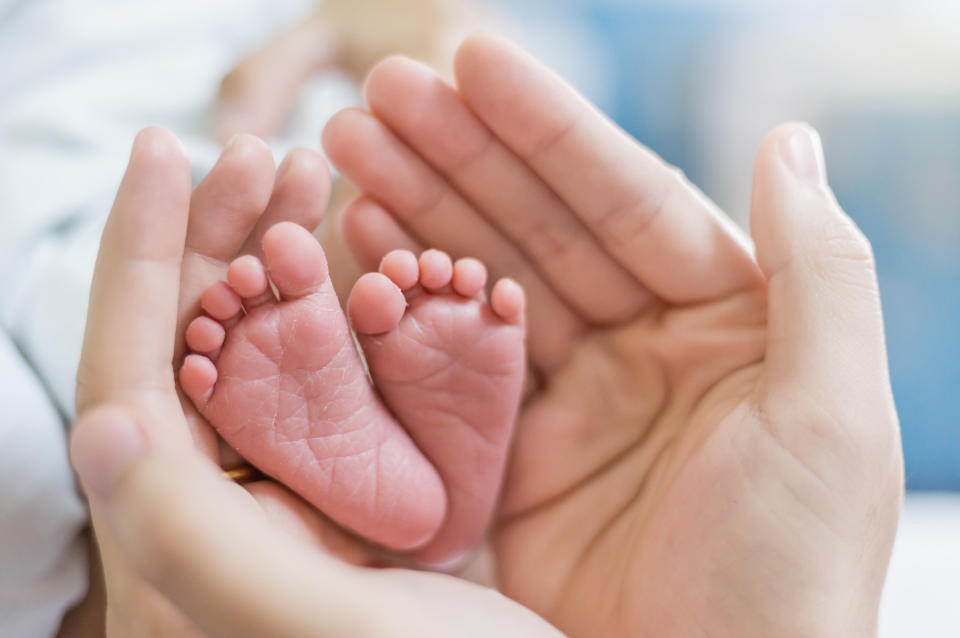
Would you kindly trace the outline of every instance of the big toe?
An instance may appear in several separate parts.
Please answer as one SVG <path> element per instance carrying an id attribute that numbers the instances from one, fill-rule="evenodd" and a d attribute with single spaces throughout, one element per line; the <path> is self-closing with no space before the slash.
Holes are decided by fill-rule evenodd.
<path id="1" fill-rule="evenodd" d="M 351 322 L 358 333 L 366 334 L 380 334 L 390 331 L 398 325 L 405 311 L 406 301 L 403 293 L 395 283 L 385 275 L 380 273 L 366 273 L 356 282 L 348 300 L 347 307 Z"/>
<path id="2" fill-rule="evenodd" d="M 299 297 L 315 292 L 328 280 L 328 270 L 324 253 L 317 239 L 306 229 L 292 222 L 282 222 L 272 227 L 265 233 L 262 244 L 267 268 L 271 279 L 282 297 L 287 298 Z"/>

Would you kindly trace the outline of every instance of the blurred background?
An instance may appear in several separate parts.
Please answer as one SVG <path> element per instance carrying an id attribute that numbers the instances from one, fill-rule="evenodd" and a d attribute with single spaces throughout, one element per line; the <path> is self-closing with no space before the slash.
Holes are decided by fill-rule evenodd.
<path id="1" fill-rule="evenodd" d="M 451 0 L 329 1 L 325 8 L 310 0 L 170 2 L 0 0 L 0 268 L 11 275 L 0 281 L 0 356 L 8 350 L 13 362 L 4 368 L 0 399 L 13 406 L 0 421 L 0 437 L 62 469 L 40 482 L 30 498 L 64 503 L 45 526 L 60 533 L 55 555 L 34 575 L 8 572 L 10 589 L 29 579 L 60 578 L 61 608 L 82 583 L 83 551 L 67 541 L 83 523 L 62 452 L 53 452 L 72 411 L 73 378 L 97 238 L 136 130 L 160 123 L 184 138 L 197 179 L 204 174 L 233 130 L 250 130 L 269 138 L 278 158 L 294 145 L 316 146 L 325 119 L 342 106 L 360 103 L 359 80 L 373 60 L 399 49 L 447 70 L 449 53 L 461 36 L 479 26 L 513 37 L 571 81 L 627 131 L 680 168 L 740 224 L 747 225 L 752 157 L 763 136 L 782 120 L 809 120 L 822 134 L 830 179 L 838 199 L 874 244 L 883 298 L 892 380 L 901 419 L 909 494 L 882 612 L 881 636 L 960 636 L 960 335 L 960 2 L 923 0 L 769 2 L 764 0 L 500 0 L 468 4 Z M 334 22 L 351 48 L 350 59 L 336 62 L 320 43 Z M 33 538 L 0 551 L 23 555 Z M 0 457 L 0 475 L 23 472 Z M 0 572 L 0 618 L 4 613 L 4 576 Z"/>

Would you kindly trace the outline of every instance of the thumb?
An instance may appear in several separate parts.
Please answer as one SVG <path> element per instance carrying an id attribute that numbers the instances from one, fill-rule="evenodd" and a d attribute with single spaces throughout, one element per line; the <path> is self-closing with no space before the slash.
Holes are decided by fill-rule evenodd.
<path id="1" fill-rule="evenodd" d="M 880 300 L 871 246 L 856 224 L 843 212 L 828 186 L 820 137 L 809 125 L 792 123 L 776 128 L 761 145 L 755 164 L 750 228 L 757 248 L 757 260 L 769 283 L 766 373 L 770 391 L 786 391 L 794 398 L 801 393 L 818 409 L 836 421 L 853 423 L 864 422 L 864 407 L 887 409 L 886 414 L 895 415 L 889 385 Z"/>
<path id="2" fill-rule="evenodd" d="M 272 635 L 333 637 L 374 635 L 366 602 L 358 593 L 357 573 L 336 560 L 298 544 L 296 539 L 270 526 L 256 502 L 243 488 L 222 478 L 218 468 L 198 454 L 188 453 L 173 458 L 151 448 L 140 427 L 122 408 L 98 407 L 79 419 L 71 440 L 71 460 L 90 500 L 97 536 L 110 535 L 135 571 L 209 636 L 255 637 Z"/>
<path id="3" fill-rule="evenodd" d="M 208 636 L 238 638 L 270 636 L 350 638 L 355 637 L 407 638 L 513 636 L 528 638 L 559 638 L 560 634 L 532 612 L 490 590 L 444 575 L 395 570 L 373 571 L 351 567 L 299 543 L 294 537 L 272 526 L 249 492 L 220 476 L 218 468 L 197 453 L 186 453 L 174 458 L 152 450 L 138 425 L 121 409 L 107 406 L 95 408 L 78 420 L 71 442 L 71 459 L 90 500 L 98 538 L 106 531 L 114 539 L 134 570 Z"/>

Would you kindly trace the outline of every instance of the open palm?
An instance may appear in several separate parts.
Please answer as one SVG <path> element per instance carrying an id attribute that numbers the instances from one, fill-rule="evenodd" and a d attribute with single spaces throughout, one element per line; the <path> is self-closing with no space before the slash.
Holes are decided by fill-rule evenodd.
<path id="1" fill-rule="evenodd" d="M 349 109 L 332 119 L 323 142 L 335 165 L 365 193 L 345 210 L 342 233 L 361 262 L 371 266 L 390 248 L 425 244 L 484 259 L 498 275 L 511 274 L 528 293 L 531 391 L 522 414 L 499 522 L 494 535 L 502 590 L 574 636 L 757 635 L 870 635 L 897 518 L 902 479 L 897 423 L 888 384 L 878 297 L 869 245 L 836 204 L 826 185 L 816 134 L 800 124 L 780 128 L 763 144 L 756 163 L 752 222 L 757 258 L 720 213 L 679 174 L 620 131 L 553 74 L 510 45 L 477 35 L 460 47 L 455 90 L 422 66 L 400 57 L 387 60 L 373 71 L 366 86 L 370 112 Z"/>
<path id="2" fill-rule="evenodd" d="M 289 220 L 314 229 L 324 217 L 330 178 L 322 158 L 310 151 L 294 150 L 276 172 L 271 152 L 263 141 L 248 135 L 238 136 L 191 194 L 189 164 L 178 142 L 168 132 L 149 128 L 138 137 L 126 176 L 118 193 L 93 287 L 82 361 L 78 373 L 77 408 L 79 415 L 101 403 L 116 403 L 118 395 L 125 396 L 125 407 L 150 415 L 145 427 L 155 446 L 182 454 L 195 448 L 215 463 L 221 463 L 218 435 L 185 397 L 178 398 L 171 362 L 183 361 L 183 330 L 198 312 L 201 292 L 211 283 L 224 277 L 229 261 L 241 254 L 259 254 L 262 235 L 274 224 Z M 107 635 L 200 637 L 198 630 L 134 571 L 105 529 L 97 529 L 108 600 Z M 365 546 L 337 528 L 289 490 L 271 481 L 259 481 L 245 485 L 276 527 L 351 563 L 365 563 L 370 558 Z M 123 259 L 129 259 L 139 268 L 123 268 Z M 116 255 L 118 245 L 133 255 Z"/>

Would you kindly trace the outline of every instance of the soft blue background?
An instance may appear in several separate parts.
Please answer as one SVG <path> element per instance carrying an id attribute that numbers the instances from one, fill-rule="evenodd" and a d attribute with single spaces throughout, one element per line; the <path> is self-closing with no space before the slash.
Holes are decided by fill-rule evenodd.
<path id="1" fill-rule="evenodd" d="M 901 419 L 909 489 L 960 489 L 960 241 L 955 242 L 960 198 L 960 108 L 926 112 L 903 103 L 898 107 L 878 107 L 862 112 L 841 110 L 819 118 L 832 184 L 840 202 L 868 235 L 875 249 L 886 318 L 892 381 Z M 587 36 L 588 43 L 604 50 L 601 59 L 608 68 L 596 71 L 611 76 L 600 104 L 620 125 L 671 162 L 681 167 L 694 182 L 704 182 L 710 169 L 698 157 L 695 135 L 686 122 L 698 96 L 690 72 L 704 54 L 703 42 L 720 33 L 758 24 L 774 15 L 770 12 L 724 10 L 631 3 L 551 2 L 530 0 L 510 6 L 526 20 L 567 20 Z M 938 234 L 937 219 L 945 230 Z"/>

